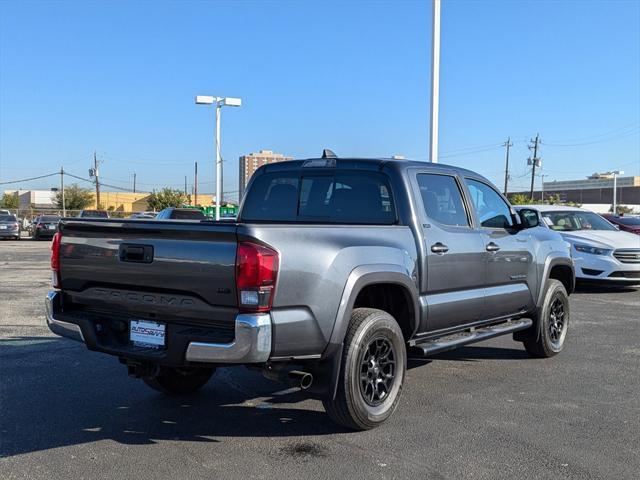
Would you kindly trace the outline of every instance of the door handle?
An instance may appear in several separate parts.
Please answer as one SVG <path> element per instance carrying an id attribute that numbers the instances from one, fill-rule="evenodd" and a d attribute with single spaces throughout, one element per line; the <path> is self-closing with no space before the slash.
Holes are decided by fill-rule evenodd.
<path id="1" fill-rule="evenodd" d="M 445 245 L 440 242 L 438 242 L 431 246 L 431 251 L 437 254 L 443 254 L 447 252 L 448 252 L 449 248 Z"/>
<path id="2" fill-rule="evenodd" d="M 491 242 L 486 245 L 486 250 L 490 252 L 496 252 L 501 249 L 500 248 L 496 243 L 492 242 Z"/>

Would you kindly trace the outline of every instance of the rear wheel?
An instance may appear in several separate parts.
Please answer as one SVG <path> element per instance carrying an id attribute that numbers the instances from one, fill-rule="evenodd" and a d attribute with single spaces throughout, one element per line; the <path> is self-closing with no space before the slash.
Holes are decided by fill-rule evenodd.
<path id="1" fill-rule="evenodd" d="M 345 340 L 337 391 L 336 399 L 322 401 L 325 409 L 332 420 L 341 425 L 354 430 L 364 430 L 374 428 L 388 419 L 395 410 L 398 404 L 406 371 L 406 349 L 401 329 L 393 317 L 383 310 L 360 308 L 354 310 Z"/>
<path id="2" fill-rule="evenodd" d="M 158 391 L 168 394 L 176 395 L 192 393 L 204 386 L 215 372 L 215 368 L 192 367 L 180 368 L 161 367 L 157 375 L 143 377 L 143 381 L 152 388 Z"/>
<path id="3" fill-rule="evenodd" d="M 563 284 L 559 280 L 549 279 L 543 303 L 537 314 L 530 332 L 524 337 L 523 342 L 525 349 L 532 357 L 541 358 L 548 358 L 561 352 L 564 346 L 569 325 L 570 311 L 569 297 Z"/>

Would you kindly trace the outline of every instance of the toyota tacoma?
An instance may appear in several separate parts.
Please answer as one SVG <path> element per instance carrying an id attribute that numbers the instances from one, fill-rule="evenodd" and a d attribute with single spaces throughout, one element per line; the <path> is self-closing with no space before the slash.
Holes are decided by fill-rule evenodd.
<path id="1" fill-rule="evenodd" d="M 339 424 L 352 429 L 366 430 L 384 422 L 397 408 L 406 374 L 407 357 L 426 356 L 508 333 L 534 357 L 551 357 L 564 349 L 571 311 L 568 298 L 574 287 L 574 267 L 568 246 L 557 233 L 537 225 L 538 217 L 525 210 L 516 212 L 501 193 L 484 177 L 463 168 L 403 160 L 338 158 L 326 151 L 321 158 L 266 164 L 253 175 L 235 222 L 78 218 L 63 218 L 52 244 L 53 289 L 46 297 L 46 321 L 54 333 L 84 342 L 88 349 L 118 357 L 132 376 L 167 394 L 187 394 L 203 386 L 220 366 L 243 365 L 260 370 L 268 377 L 292 384 L 321 400 L 329 416 Z"/>

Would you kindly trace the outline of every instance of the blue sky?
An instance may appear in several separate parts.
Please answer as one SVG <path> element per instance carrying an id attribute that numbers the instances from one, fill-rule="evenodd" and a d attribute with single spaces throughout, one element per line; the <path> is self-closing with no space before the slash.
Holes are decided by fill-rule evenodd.
<path id="1" fill-rule="evenodd" d="M 243 97 L 243 107 L 223 110 L 222 151 L 225 162 L 225 191 L 237 190 L 238 155 L 267 148 L 299 158 L 318 155 L 325 146 L 344 156 L 389 156 L 397 153 L 423 161 L 428 153 L 431 6 L 429 1 L 349 1 L 102 2 L 2 1 L 0 5 L 0 182 L 46 174 L 61 168 L 86 177 L 94 149 L 104 162 L 100 172 L 105 182 L 128 188 L 135 170 L 139 189 L 183 185 L 185 174 L 193 184 L 193 162 L 200 162 L 200 191 L 213 191 L 213 110 L 193 104 L 196 93 Z M 441 161 L 474 169 L 501 185 L 505 150 L 499 146 L 510 135 L 515 144 L 511 156 L 513 190 L 528 186 L 526 142 L 539 131 L 542 141 L 543 172 L 550 179 L 581 178 L 595 171 L 619 168 L 640 176 L 640 1 L 578 1 L 442 0 Z M 4 187 L 43 188 L 55 186 L 56 177 Z"/>

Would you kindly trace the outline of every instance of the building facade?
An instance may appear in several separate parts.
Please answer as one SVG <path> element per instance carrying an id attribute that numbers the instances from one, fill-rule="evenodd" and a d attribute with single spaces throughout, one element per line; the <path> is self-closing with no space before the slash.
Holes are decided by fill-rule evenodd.
<path id="1" fill-rule="evenodd" d="M 247 185 L 251 177 L 256 170 L 263 165 L 285 161 L 289 160 L 293 160 L 293 157 L 288 157 L 270 150 L 261 150 L 257 153 L 252 153 L 239 157 L 239 200 L 242 200 L 243 195 Z"/>
<path id="2" fill-rule="evenodd" d="M 145 211 L 149 210 L 148 204 L 149 192 L 138 192 L 106 191 L 102 190 L 100 196 L 100 208 L 111 211 L 128 213 Z M 59 209 L 56 204 L 55 199 L 58 189 L 51 190 L 4 190 L 8 194 L 17 195 L 19 199 L 19 210 L 25 211 L 29 210 L 42 211 L 58 211 Z M 199 193 L 197 200 L 197 204 L 205 207 L 215 204 L 215 195 Z M 96 203 L 94 194 L 93 201 L 86 209 L 97 209 L 98 205 Z M 195 201 L 194 195 L 191 195 L 191 202 Z"/>
<path id="3" fill-rule="evenodd" d="M 585 208 L 601 213 L 607 213 L 613 205 L 613 176 L 595 174 L 587 178 L 576 180 L 543 182 L 543 189 L 534 192 L 534 199 L 548 198 L 552 196 L 557 197 L 562 202 L 574 202 L 580 204 Z M 616 205 L 623 205 L 640 212 L 640 176 L 628 176 L 626 177 L 618 177 L 616 181 Z M 518 192 L 528 196 L 530 192 Z"/>

